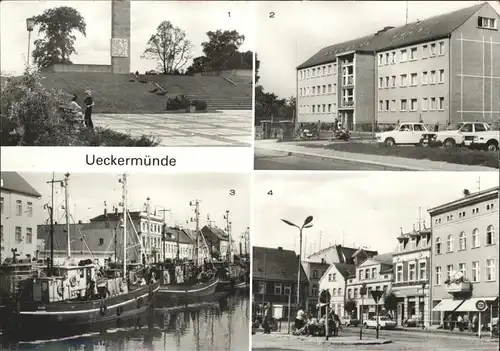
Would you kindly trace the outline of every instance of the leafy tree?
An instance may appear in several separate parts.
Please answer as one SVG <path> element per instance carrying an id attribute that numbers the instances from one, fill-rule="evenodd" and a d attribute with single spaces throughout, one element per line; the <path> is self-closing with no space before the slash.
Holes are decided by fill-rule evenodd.
<path id="1" fill-rule="evenodd" d="M 240 52 L 238 51 L 245 39 L 244 35 L 240 35 L 236 30 L 228 31 L 216 30 L 207 32 L 208 41 L 202 43 L 203 51 L 204 55 L 194 58 L 192 65 L 187 70 L 187 74 L 192 74 L 202 72 L 208 70 L 217 71 L 233 69 L 253 69 L 253 51 Z"/>
<path id="2" fill-rule="evenodd" d="M 344 307 L 345 311 L 351 314 L 356 310 L 357 305 L 356 301 L 351 298 L 350 298 L 345 302 Z"/>
<path id="3" fill-rule="evenodd" d="M 186 34 L 181 28 L 173 26 L 171 22 L 167 21 L 162 21 L 156 30 L 156 33 L 151 36 L 146 45 L 146 48 L 143 54 L 143 58 L 155 59 L 158 64 L 158 68 L 164 75 L 178 73 L 192 57 L 193 44 L 187 38 Z"/>
<path id="4" fill-rule="evenodd" d="M 396 310 L 397 308 L 397 299 L 394 293 L 393 292 L 389 292 L 385 294 L 384 301 L 384 306 L 387 311 L 392 312 Z"/>
<path id="5" fill-rule="evenodd" d="M 73 32 L 77 31 L 86 36 L 86 23 L 84 19 L 77 10 L 71 7 L 63 6 L 45 10 L 42 14 L 34 17 L 35 25 L 39 27 L 39 34 L 43 35 L 43 38 L 34 41 L 35 48 L 32 55 L 33 60 L 39 69 L 48 67 L 54 64 L 71 64 L 70 56 L 77 53 L 74 47 L 76 38 Z"/>
<path id="6" fill-rule="evenodd" d="M 256 83 L 256 86 L 260 79 L 260 76 L 258 75 L 260 67 L 260 61 L 257 54 L 255 54 L 255 63 L 254 61 L 255 67 L 255 75 L 254 80 L 255 78 L 255 85 Z"/>

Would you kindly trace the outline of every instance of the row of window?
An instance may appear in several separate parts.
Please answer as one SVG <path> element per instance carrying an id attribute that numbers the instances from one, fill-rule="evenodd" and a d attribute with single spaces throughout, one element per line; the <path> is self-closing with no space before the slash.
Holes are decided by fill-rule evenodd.
<path id="1" fill-rule="evenodd" d="M 417 237 L 413 237 L 408 240 L 401 240 L 399 243 L 399 252 L 401 252 L 405 250 L 405 249 L 410 250 L 414 250 L 420 248 L 426 248 L 428 245 L 428 241 L 426 237 L 422 237 L 418 236 Z M 408 244 L 409 241 L 409 246 Z"/>
<path id="2" fill-rule="evenodd" d="M 466 263 L 458 263 L 457 267 L 459 272 L 461 272 L 466 280 L 469 280 L 469 277 L 471 282 L 480 282 L 481 276 L 480 261 L 472 261 L 471 275 L 469 276 L 468 272 Z M 496 270 L 495 268 L 496 264 L 495 259 L 485 259 L 485 281 L 487 282 L 496 281 Z M 435 269 L 435 276 L 434 285 L 442 285 L 442 267 L 438 265 Z M 446 276 L 448 280 L 455 270 L 455 266 L 452 264 L 446 266 Z"/>
<path id="3" fill-rule="evenodd" d="M 496 23 L 496 19 L 494 18 L 490 18 L 478 16 L 478 27 L 482 28 L 491 29 L 496 29 L 497 24 Z"/>
<path id="4" fill-rule="evenodd" d="M 445 41 L 441 41 L 437 43 L 424 44 L 421 46 L 416 46 L 409 49 L 403 49 L 385 53 L 380 53 L 378 56 L 378 65 L 381 66 L 396 64 L 396 60 L 399 63 L 403 63 L 409 61 L 414 61 L 419 58 L 424 59 L 431 57 L 441 56 L 445 54 Z"/>
<path id="5" fill-rule="evenodd" d="M 361 297 L 361 293 L 360 289 L 356 288 L 348 288 L 347 291 L 347 297 L 350 298 L 354 298 Z M 375 286 L 375 290 L 378 291 L 382 289 L 382 291 L 387 292 L 388 288 L 388 285 L 383 285 L 382 287 L 380 286 Z M 366 296 L 371 296 L 371 292 L 373 289 L 372 285 L 367 287 L 367 292 Z"/>
<path id="6" fill-rule="evenodd" d="M 445 80 L 445 73 L 444 69 L 439 70 L 426 71 L 422 71 L 420 83 L 422 85 L 428 85 L 443 84 Z M 400 74 L 399 79 L 399 87 L 416 86 L 419 84 L 418 77 L 418 73 L 412 73 L 408 74 Z M 397 84 L 397 76 L 395 75 L 389 76 L 379 77 L 379 89 L 390 88 L 396 88 Z"/>
<path id="7" fill-rule="evenodd" d="M 359 269 L 358 272 L 358 279 L 361 280 L 376 279 L 378 276 L 378 267 L 373 267 L 371 268 L 363 269 Z"/>
<path id="8" fill-rule="evenodd" d="M 291 284 L 274 283 L 274 295 L 290 295 L 291 293 Z M 259 281 L 258 288 L 258 293 L 261 294 L 266 294 L 266 285 L 264 281 Z"/>
<path id="9" fill-rule="evenodd" d="M 16 216 L 22 216 L 23 214 L 23 204 L 22 200 L 16 200 Z M 33 203 L 27 200 L 26 205 L 26 213 L 28 217 L 32 217 L 33 215 Z M 2 196 L 0 199 L 0 213 L 4 215 L 4 199 Z"/>
<path id="10" fill-rule="evenodd" d="M 335 108 L 336 104 L 334 103 L 332 104 L 328 104 L 308 105 L 303 105 L 299 106 L 299 113 L 304 113 L 302 114 L 309 113 L 332 113 L 335 111 L 331 108 Z"/>
<path id="11" fill-rule="evenodd" d="M 485 245 L 492 245 L 496 244 L 495 229 L 493 225 L 489 225 L 486 229 L 485 236 Z M 476 248 L 480 247 L 480 232 L 478 228 L 476 228 L 472 231 L 471 242 L 471 248 Z M 467 235 L 463 230 L 459 235 L 458 250 L 467 250 Z M 446 246 L 446 252 L 449 253 L 453 252 L 455 248 L 454 243 L 454 238 L 453 234 L 447 235 Z M 442 242 L 440 237 L 435 238 L 435 254 L 442 254 Z"/>
<path id="12" fill-rule="evenodd" d="M 154 233 L 161 234 L 162 232 L 162 225 L 158 224 L 150 223 L 149 233 Z M 148 232 L 148 225 L 147 221 L 142 221 L 141 224 L 141 231 L 144 232 Z"/>
<path id="13" fill-rule="evenodd" d="M 486 211 L 491 211 L 495 209 L 495 203 L 491 203 L 484 204 Z M 466 211 L 461 209 L 458 213 L 458 218 L 461 219 L 466 217 Z M 480 214 L 480 207 L 476 207 L 471 209 L 472 215 L 476 215 Z M 486 132 L 484 125 L 477 124 L 475 125 L 476 131 L 484 131 L 480 128 L 482 127 Z M 449 214 L 445 217 L 448 222 L 453 220 L 454 219 L 454 215 L 453 214 Z M 441 224 L 444 217 L 439 217 L 435 219 L 435 224 Z"/>
<path id="14" fill-rule="evenodd" d="M 409 281 L 407 282 L 414 282 L 427 279 L 427 275 L 426 271 L 427 267 L 427 260 L 422 260 L 417 263 L 416 261 L 408 262 L 408 269 L 407 280 L 405 280 L 403 269 L 403 263 L 396 264 L 396 269 L 395 282 L 397 283 Z"/>
<path id="15" fill-rule="evenodd" d="M 299 96 L 318 96 L 330 94 L 335 94 L 336 92 L 336 84 L 334 83 L 335 84 L 322 85 L 300 88 L 299 91 Z"/>
<path id="16" fill-rule="evenodd" d="M 16 226 L 15 229 L 15 240 L 16 244 L 20 244 L 24 242 L 26 244 L 32 244 L 33 242 L 33 231 L 31 227 L 27 227 L 25 233 L 25 237 L 23 237 L 23 234 L 22 227 Z M 3 238 L 3 226 L 2 224 L 0 229 L 1 233 L 1 237 Z"/>
<path id="17" fill-rule="evenodd" d="M 332 63 L 334 64 L 330 64 L 317 67 L 313 68 L 310 68 L 299 71 L 299 79 L 302 80 L 312 78 L 319 77 L 336 74 L 337 68 L 337 63 Z"/>
<path id="18" fill-rule="evenodd" d="M 444 97 L 426 97 L 421 99 L 420 110 L 424 112 L 429 111 L 444 111 Z M 419 106 L 417 98 L 413 98 L 409 99 L 399 99 L 399 112 L 415 112 L 419 111 Z M 397 103 L 394 99 L 392 100 L 379 100 L 379 111 L 382 112 L 390 112 L 388 111 L 397 112 Z"/>

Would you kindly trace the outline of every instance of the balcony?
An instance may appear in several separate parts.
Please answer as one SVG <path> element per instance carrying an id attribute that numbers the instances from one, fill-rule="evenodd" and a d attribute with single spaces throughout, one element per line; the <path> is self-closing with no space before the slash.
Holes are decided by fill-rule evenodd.
<path id="1" fill-rule="evenodd" d="M 341 107 L 346 108 L 353 108 L 354 106 L 354 99 L 349 99 L 345 100 L 342 100 L 341 103 Z"/>
<path id="2" fill-rule="evenodd" d="M 470 282 L 466 282 L 462 281 L 463 282 L 450 282 L 446 283 L 446 289 L 448 293 L 452 294 L 463 293 L 467 293 L 471 292 L 472 286 Z"/>
<path id="3" fill-rule="evenodd" d="M 353 86 L 354 84 L 354 79 L 353 75 L 342 76 L 342 85 L 345 86 Z"/>

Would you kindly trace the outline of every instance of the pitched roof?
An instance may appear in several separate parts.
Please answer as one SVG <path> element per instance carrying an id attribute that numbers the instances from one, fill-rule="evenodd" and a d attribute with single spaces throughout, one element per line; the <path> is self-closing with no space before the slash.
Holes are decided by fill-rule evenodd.
<path id="1" fill-rule="evenodd" d="M 113 220 L 115 219 L 120 220 L 123 216 L 123 212 L 114 212 L 110 211 L 105 214 L 104 213 L 90 219 L 89 221 L 93 222 L 94 221 L 100 221 Z M 129 211 L 129 213 L 132 218 L 136 218 L 140 216 L 141 211 Z"/>
<path id="2" fill-rule="evenodd" d="M 179 238 L 179 243 L 188 244 L 192 244 L 192 241 L 190 237 L 181 229 L 177 227 L 167 227 L 166 230 L 167 235 L 166 240 L 167 241 L 177 242 L 177 238 Z"/>
<path id="3" fill-rule="evenodd" d="M 333 263 L 333 264 L 337 269 L 340 274 L 346 279 L 354 274 L 355 274 L 355 265 L 353 264 L 337 263 Z"/>
<path id="4" fill-rule="evenodd" d="M 222 240 L 228 240 L 228 235 L 226 232 L 219 228 L 215 226 L 209 226 L 205 225 L 201 230 L 207 239 L 209 239 L 212 235 L 216 237 L 217 239 Z"/>
<path id="5" fill-rule="evenodd" d="M 456 200 L 428 209 L 429 215 L 434 216 L 447 211 L 451 209 L 449 208 L 456 207 L 461 207 L 467 204 L 472 203 L 477 203 L 485 200 L 490 197 L 498 197 L 499 186 L 491 188 L 472 193 L 471 193 Z"/>
<path id="6" fill-rule="evenodd" d="M 344 42 L 325 47 L 319 51 L 303 63 L 296 68 L 301 69 L 321 64 L 335 61 L 337 54 L 353 51 L 362 52 L 378 52 L 439 39 L 448 36 L 487 3 L 481 3 L 444 14 L 436 16 L 417 22 L 411 23 L 397 27 L 385 27 L 382 31 Z"/>
<path id="7" fill-rule="evenodd" d="M 297 280 L 298 257 L 294 251 L 280 248 L 272 248 L 253 246 L 252 267 L 253 265 L 253 278 L 260 279 L 264 279 L 272 281 L 287 281 L 296 282 Z M 307 276 L 301 264 L 301 281 L 307 282 Z"/>
<path id="8" fill-rule="evenodd" d="M 3 172 L 0 174 L 1 180 L 1 188 L 6 190 L 18 193 L 35 197 L 41 197 L 41 194 L 37 191 L 21 176 L 16 172 Z"/>
<path id="9" fill-rule="evenodd" d="M 391 265 L 392 267 L 393 261 L 393 253 L 383 253 L 385 254 L 381 254 L 371 257 L 371 259 L 379 262 L 384 264 Z"/>
<path id="10" fill-rule="evenodd" d="M 319 256 L 328 252 L 332 250 L 336 250 L 339 261 L 339 263 L 354 264 L 354 257 L 357 252 L 361 250 L 361 249 L 347 247 L 340 245 L 336 244 L 320 250 L 308 256 L 307 258 L 312 258 L 316 256 Z M 370 257 L 376 255 L 378 251 L 365 250 L 363 249 L 366 254 Z"/>

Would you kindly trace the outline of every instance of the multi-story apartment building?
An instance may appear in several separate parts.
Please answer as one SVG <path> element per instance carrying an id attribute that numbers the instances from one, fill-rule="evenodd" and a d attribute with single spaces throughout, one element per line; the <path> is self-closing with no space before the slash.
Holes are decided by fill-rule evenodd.
<path id="1" fill-rule="evenodd" d="M 337 263 L 333 263 L 321 278 L 319 284 L 320 291 L 325 290 L 329 292 L 331 297 L 330 306 L 337 315 L 341 316 L 348 315 L 344 308 L 345 302 L 347 298 L 347 283 L 350 276 L 355 276 L 355 264 Z"/>
<path id="2" fill-rule="evenodd" d="M 210 225 L 211 226 L 205 225 L 201 230 L 202 233 L 211 253 L 217 252 L 221 259 L 227 259 L 230 248 L 229 242 L 230 238 L 229 234 L 220 228 Z M 234 246 L 230 249 L 234 254 Z M 234 244 L 234 240 L 231 239 L 231 243 Z"/>
<path id="3" fill-rule="evenodd" d="M 427 326 L 429 325 L 430 318 L 429 289 L 430 262 L 431 238 L 431 230 L 426 228 L 424 222 L 423 226 L 408 233 L 401 233 L 398 237 L 398 246 L 393 255 L 393 264 L 394 280 L 392 284 L 392 291 L 397 299 L 397 307 L 395 313 L 395 321 L 402 326 L 405 319 L 414 318 L 418 318 L 419 322 Z"/>
<path id="4" fill-rule="evenodd" d="M 488 306 L 486 312 L 482 313 L 483 323 L 489 323 L 491 318 L 498 317 L 499 273 L 499 239 L 498 235 L 499 219 L 499 188 L 497 187 L 473 193 L 465 189 L 463 197 L 428 210 L 432 221 L 432 236 L 433 242 L 432 257 L 431 296 L 433 311 L 432 322 L 438 324 L 451 313 L 454 317 L 458 314 L 468 315 L 471 319 L 473 314 L 479 314 L 475 304 L 479 300 L 484 300 Z"/>
<path id="5" fill-rule="evenodd" d="M 0 215 L 1 213 L 0 234 L 0 263 L 4 261 L 8 257 L 13 257 L 25 259 L 36 257 L 37 243 L 37 221 L 36 212 L 39 208 L 38 201 L 41 196 L 25 179 L 15 172 L 2 172 L 0 175 L 1 180 Z"/>
<path id="6" fill-rule="evenodd" d="M 347 299 L 354 299 L 357 303 L 357 316 L 363 316 L 363 321 L 376 314 L 377 305 L 371 294 L 371 290 L 380 290 L 385 293 L 391 291 L 392 285 L 393 253 L 387 253 L 374 256 L 361 263 L 356 265 L 356 271 L 355 275 L 349 276 L 347 284 Z M 383 311 L 384 301 L 383 296 L 378 302 L 379 313 Z M 362 289 L 366 288 L 366 294 L 362 295 Z"/>
<path id="7" fill-rule="evenodd" d="M 324 261 L 320 262 L 308 261 L 302 261 L 302 265 L 306 273 L 307 278 L 309 282 L 307 295 L 305 304 L 306 308 L 310 311 L 314 311 L 319 301 L 320 280 L 329 267 L 329 265 Z"/>
<path id="8" fill-rule="evenodd" d="M 281 247 L 276 248 L 272 248 L 253 246 L 252 265 L 252 277 L 254 312 L 261 313 L 263 305 L 267 303 L 271 304 L 273 308 L 273 315 L 276 317 L 280 314 L 285 318 L 288 316 L 288 304 L 290 300 L 290 314 L 299 307 L 305 308 L 304 304 L 306 300 L 308 284 L 307 276 L 304 269 L 301 264 L 300 287 L 300 306 L 297 306 L 297 289 L 299 261 L 298 255 L 293 250 L 286 250 Z M 276 311 L 282 311 L 277 314 Z"/>
<path id="9" fill-rule="evenodd" d="M 500 91 L 500 48 L 499 15 L 487 1 L 476 5 L 424 20 L 397 27 L 388 26 L 373 34 L 323 48 L 297 68 L 297 90 L 298 122 L 333 122 L 336 117 L 349 129 L 371 129 L 372 125 L 394 124 L 398 121 L 423 121 L 430 124 L 446 124 L 464 120 L 494 122 L 500 117 L 498 98 Z"/>
<path id="10" fill-rule="evenodd" d="M 165 244 L 164 250 L 161 254 L 162 258 L 164 254 L 165 259 L 175 260 L 177 257 L 181 260 L 190 260 L 194 259 L 195 253 L 194 247 L 194 242 L 186 231 L 178 227 L 166 227 L 164 240 Z"/>

